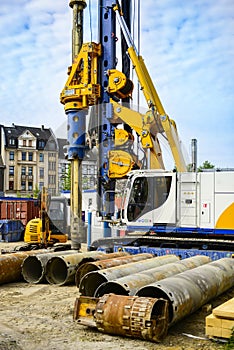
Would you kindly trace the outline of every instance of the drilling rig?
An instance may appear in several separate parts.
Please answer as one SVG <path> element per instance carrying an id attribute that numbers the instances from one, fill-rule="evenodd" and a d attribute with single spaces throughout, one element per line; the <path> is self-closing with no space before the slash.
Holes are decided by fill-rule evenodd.
<path id="1" fill-rule="evenodd" d="M 166 242 L 168 249 L 175 245 L 178 249 L 182 246 L 183 252 L 179 250 L 176 255 L 191 254 L 193 249 L 204 250 L 209 255 L 208 250 L 212 250 L 211 255 L 221 249 L 225 254 L 220 256 L 230 256 L 234 250 L 233 238 L 234 228 L 232 218 L 234 214 L 234 172 L 208 174 L 188 173 L 175 121 L 167 115 L 144 61 L 137 49 L 131 35 L 130 13 L 131 1 L 122 1 L 122 8 L 117 0 L 98 0 L 99 39 L 97 43 L 93 42 L 83 43 L 83 12 L 87 2 L 80 0 L 71 0 L 69 4 L 73 11 L 72 65 L 68 70 L 68 78 L 60 97 L 68 119 L 68 158 L 71 162 L 71 236 L 73 249 L 79 248 L 83 227 L 81 215 L 82 191 L 82 160 L 88 147 L 85 140 L 87 117 L 91 108 L 92 124 L 98 150 L 97 196 L 97 213 L 104 222 L 104 235 L 105 246 L 110 234 L 109 224 L 112 220 L 115 209 L 114 202 L 115 198 L 116 180 L 129 177 L 124 196 L 125 200 L 120 223 L 126 225 L 126 232 L 136 230 L 145 231 L 143 238 L 132 237 L 132 244 L 154 247 L 156 245 L 162 246 Z M 143 113 L 129 108 L 129 101 L 132 97 L 134 86 L 129 77 L 129 59 L 136 75 L 147 106 L 147 112 Z M 174 160 L 175 170 L 166 172 L 159 135 L 167 141 Z M 121 30 L 123 67 L 121 71 L 117 69 L 116 46 L 118 41 L 116 27 L 117 21 Z M 136 150 L 140 145 L 143 157 Z"/>

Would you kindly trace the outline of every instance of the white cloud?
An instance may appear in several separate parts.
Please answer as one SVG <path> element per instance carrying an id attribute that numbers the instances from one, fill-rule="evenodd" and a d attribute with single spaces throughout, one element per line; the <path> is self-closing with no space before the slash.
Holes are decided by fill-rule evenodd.
<path id="1" fill-rule="evenodd" d="M 227 166 L 234 167 L 233 137 L 234 127 L 233 109 L 234 65 L 233 17 L 234 7 L 232 0 L 224 0 L 217 2 L 210 0 L 177 1 L 173 0 L 148 0 L 141 2 L 141 52 L 167 113 L 176 121 L 181 138 L 189 153 L 190 141 L 194 137 L 198 139 L 199 163 L 208 160 L 219 166 Z M 67 120 L 62 106 L 59 101 L 59 96 L 67 77 L 67 68 L 71 63 L 71 41 L 72 11 L 65 0 L 48 1 L 44 0 L 2 0 L 0 12 L 0 57 L 1 63 L 0 82 L 1 123 L 8 125 L 12 122 L 21 124 L 36 125 L 44 124 L 55 129 Z M 92 39 L 97 41 L 97 1 L 92 3 L 92 36 L 90 32 L 89 5 L 85 10 L 85 28 L 84 41 Z"/>

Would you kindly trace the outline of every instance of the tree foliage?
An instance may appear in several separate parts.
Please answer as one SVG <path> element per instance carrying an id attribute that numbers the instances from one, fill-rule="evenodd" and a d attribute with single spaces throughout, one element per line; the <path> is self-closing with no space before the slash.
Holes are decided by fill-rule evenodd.
<path id="1" fill-rule="evenodd" d="M 69 164 L 67 170 L 63 172 L 62 177 L 62 189 L 65 190 L 71 190 L 71 164 Z"/>
<path id="2" fill-rule="evenodd" d="M 205 169 L 212 169 L 216 166 L 214 165 L 208 161 L 207 160 L 203 162 L 203 164 L 198 167 L 197 171 L 200 172 L 201 172 Z"/>

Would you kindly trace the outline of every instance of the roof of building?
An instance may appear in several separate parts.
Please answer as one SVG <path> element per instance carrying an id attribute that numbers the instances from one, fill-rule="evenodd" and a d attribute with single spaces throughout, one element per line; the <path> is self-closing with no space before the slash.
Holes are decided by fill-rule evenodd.
<path id="1" fill-rule="evenodd" d="M 69 143 L 68 142 L 66 139 L 61 138 L 57 138 L 58 145 L 59 149 L 59 153 L 58 158 L 61 159 L 65 159 L 65 155 L 67 151 L 65 150 L 67 149 L 63 147 L 65 146 Z"/>
<path id="2" fill-rule="evenodd" d="M 9 144 L 9 140 L 13 138 L 17 140 L 19 136 L 23 134 L 26 130 L 30 131 L 31 134 L 37 138 L 37 140 L 43 140 L 46 146 L 46 144 L 49 139 L 54 138 L 54 136 L 50 128 L 45 128 L 43 124 L 41 127 L 36 127 L 17 125 L 13 123 L 12 122 L 12 126 L 3 126 L 6 142 L 6 147 L 8 147 L 10 143 Z M 16 142 L 16 146 L 17 148 L 17 144 Z"/>

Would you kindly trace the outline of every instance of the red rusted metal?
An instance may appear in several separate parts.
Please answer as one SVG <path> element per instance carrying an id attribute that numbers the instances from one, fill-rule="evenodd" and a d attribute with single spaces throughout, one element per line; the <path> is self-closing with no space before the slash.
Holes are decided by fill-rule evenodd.
<path id="1" fill-rule="evenodd" d="M 83 277 L 80 283 L 79 289 L 80 295 L 90 296 L 94 296 L 97 289 L 102 283 L 139 272 L 145 270 L 166 264 L 174 262 L 180 259 L 174 255 L 165 255 L 163 256 L 157 257 L 130 263 L 124 265 L 111 267 L 107 269 L 100 270 L 92 272 L 90 272 Z"/>
<path id="2" fill-rule="evenodd" d="M 35 204 L 37 204 L 35 199 L 25 199 L 15 198 L 17 199 L 10 198 L 10 199 L 6 197 L 6 198 L 0 200 L 0 219 L 3 220 L 13 220 L 11 219 L 21 220 L 22 224 L 26 227 L 27 222 L 32 219 L 36 217 L 39 217 L 39 206 Z"/>
<path id="3" fill-rule="evenodd" d="M 4 254 L 0 255 L 0 285 L 3 284 L 12 282 L 16 282 L 22 280 L 22 272 L 21 274 L 22 269 L 21 266 L 25 258 L 30 255 L 35 255 L 46 251 L 44 250 L 39 250 L 37 251 L 33 251 L 21 252 L 9 254 Z"/>
<path id="4" fill-rule="evenodd" d="M 146 253 L 131 255 L 124 256 L 120 255 L 118 256 L 114 256 L 112 255 L 113 253 L 109 254 L 104 254 L 105 256 L 105 260 L 100 259 L 99 261 L 92 262 L 86 263 L 82 265 L 77 269 L 76 274 L 75 282 L 77 287 L 79 287 L 81 279 L 88 273 L 90 272 L 108 268 L 123 265 L 132 262 L 136 262 L 142 260 L 148 259 L 153 257 L 153 255 L 151 254 Z M 122 253 L 118 253 L 116 254 L 120 254 Z"/>
<path id="5" fill-rule="evenodd" d="M 134 296 L 123 296 L 111 294 L 107 294 L 100 298 L 86 297 L 82 297 L 76 299 L 74 311 L 74 320 L 83 325 L 96 326 L 100 332 L 130 337 L 134 338 L 138 338 L 155 342 L 159 342 L 166 336 L 168 327 L 168 302 L 162 299 L 148 298 L 141 298 Z"/>

